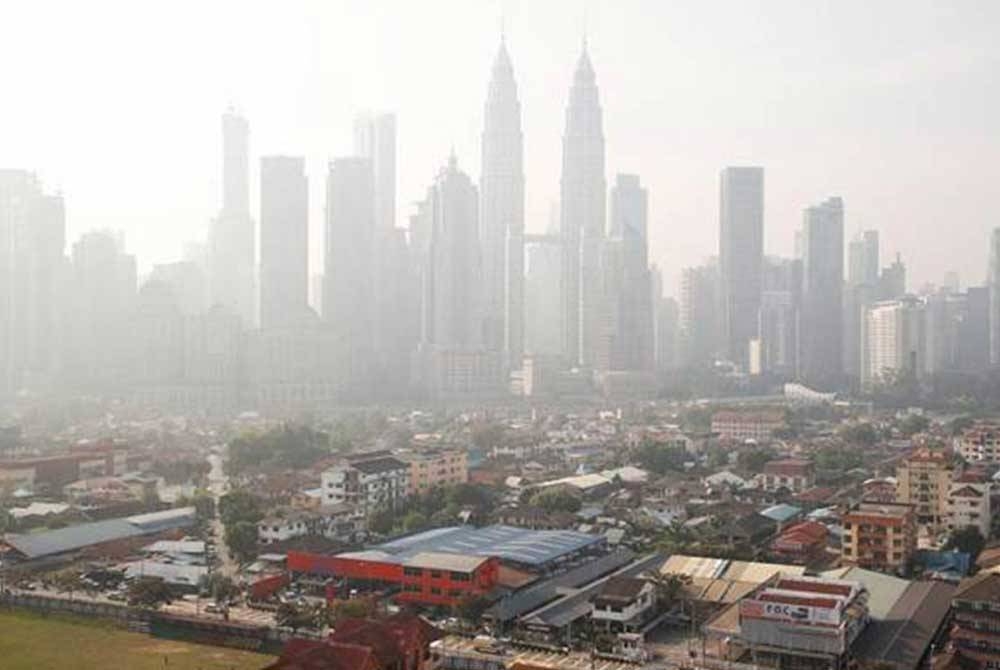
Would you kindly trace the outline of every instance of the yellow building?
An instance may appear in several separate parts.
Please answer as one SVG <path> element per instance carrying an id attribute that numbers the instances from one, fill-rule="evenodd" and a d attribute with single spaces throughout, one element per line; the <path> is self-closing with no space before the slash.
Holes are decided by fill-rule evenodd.
<path id="1" fill-rule="evenodd" d="M 949 510 L 949 493 L 954 476 L 954 466 L 948 454 L 943 451 L 921 448 L 914 451 L 897 466 L 897 483 L 896 502 L 914 505 L 918 523 L 927 525 L 934 529 L 941 529 L 946 522 Z"/>
<path id="2" fill-rule="evenodd" d="M 915 517 L 913 505 L 901 503 L 861 502 L 851 507 L 842 517 L 843 536 L 841 543 L 841 564 L 885 572 L 904 573 L 916 548 L 917 538 Z"/>
<path id="3" fill-rule="evenodd" d="M 467 453 L 460 449 L 434 449 L 415 451 L 400 452 L 395 455 L 409 464 L 410 470 L 408 495 L 421 494 L 435 487 L 464 483 L 468 481 Z"/>

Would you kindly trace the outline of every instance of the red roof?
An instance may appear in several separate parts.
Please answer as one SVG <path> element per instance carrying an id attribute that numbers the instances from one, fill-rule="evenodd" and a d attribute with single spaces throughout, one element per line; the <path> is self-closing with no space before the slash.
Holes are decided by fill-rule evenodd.
<path id="1" fill-rule="evenodd" d="M 803 476 L 809 473 L 813 468 L 813 463 L 811 460 L 790 458 L 772 461 L 765 464 L 764 469 L 765 474 L 779 475 L 784 476 Z"/>
<path id="2" fill-rule="evenodd" d="M 407 666 L 407 657 L 420 658 L 425 654 L 431 642 L 441 636 L 437 629 L 418 617 L 405 614 L 398 614 L 383 620 L 348 618 L 337 622 L 336 628 L 325 641 L 292 640 L 286 645 L 278 662 L 268 667 L 267 670 L 389 670 L 393 668 Z"/>
<path id="3" fill-rule="evenodd" d="M 805 521 L 789 527 L 780 534 L 773 542 L 773 546 L 778 547 L 793 545 L 809 545 L 825 543 L 828 535 L 828 531 L 826 527 L 819 523 L 810 521 Z"/>

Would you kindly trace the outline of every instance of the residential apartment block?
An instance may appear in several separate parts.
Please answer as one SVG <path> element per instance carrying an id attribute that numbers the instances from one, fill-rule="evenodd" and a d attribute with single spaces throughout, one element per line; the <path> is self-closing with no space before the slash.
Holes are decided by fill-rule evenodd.
<path id="1" fill-rule="evenodd" d="M 863 501 L 852 506 L 842 517 L 843 536 L 841 553 L 843 564 L 885 572 L 904 573 L 916 546 L 917 537 L 914 506 L 909 504 L 872 502 Z"/>
<path id="2" fill-rule="evenodd" d="M 914 451 L 897 466 L 897 502 L 915 505 L 917 521 L 935 528 L 941 528 L 945 523 L 948 512 L 949 493 L 954 474 L 954 466 L 949 454 L 943 451 L 921 448 Z"/>
<path id="3" fill-rule="evenodd" d="M 380 506 L 394 507 L 400 504 L 408 494 L 409 488 L 410 464 L 395 457 L 389 451 L 375 451 L 348 456 L 341 462 L 323 472 L 321 476 L 324 503 L 328 505 L 345 503 L 356 506 L 366 515 Z"/>

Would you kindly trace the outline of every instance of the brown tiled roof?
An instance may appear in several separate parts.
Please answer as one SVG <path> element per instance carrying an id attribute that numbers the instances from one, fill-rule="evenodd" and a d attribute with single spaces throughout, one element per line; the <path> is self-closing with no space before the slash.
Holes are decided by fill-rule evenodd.
<path id="1" fill-rule="evenodd" d="M 992 573 L 981 573 L 981 574 L 963 579 L 954 595 L 954 600 L 977 601 L 1000 601 L 1000 574 Z"/>
<path id="2" fill-rule="evenodd" d="M 596 597 L 595 602 L 599 603 L 622 604 L 631 602 L 638 598 L 646 584 L 644 580 L 636 578 L 624 577 L 615 577 L 608 580 L 604 585 L 601 591 Z"/>

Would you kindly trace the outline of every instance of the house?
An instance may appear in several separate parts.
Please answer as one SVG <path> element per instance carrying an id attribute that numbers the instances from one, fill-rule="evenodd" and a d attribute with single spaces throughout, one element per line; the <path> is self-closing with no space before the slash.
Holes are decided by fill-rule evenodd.
<path id="1" fill-rule="evenodd" d="M 381 505 L 398 507 L 407 496 L 409 489 L 410 464 L 395 457 L 388 451 L 377 451 L 351 455 L 323 472 L 321 476 L 325 505 L 347 503 L 359 507 L 366 515 Z"/>
<path id="2" fill-rule="evenodd" d="M 291 639 L 286 645 L 278 661 L 268 666 L 264 670 L 425 670 L 431 667 L 430 644 L 441 637 L 438 631 L 424 620 L 413 615 L 399 614 L 383 620 L 359 619 L 346 619 L 338 622 L 336 629 L 324 640 Z"/>
<path id="3" fill-rule="evenodd" d="M 752 546 L 761 546 L 777 532 L 779 523 L 758 513 L 752 513 L 736 519 L 725 525 L 720 531 L 720 536 L 729 544 L 733 545 L 740 544 Z"/>
<path id="4" fill-rule="evenodd" d="M 702 478 L 702 482 L 706 488 L 717 489 L 725 488 L 736 489 L 742 489 L 747 487 L 749 482 L 727 470 L 724 470 Z"/>
<path id="5" fill-rule="evenodd" d="M 612 577 L 606 581 L 600 591 L 593 599 L 591 617 L 595 627 L 611 633 L 627 633 L 638 632 L 656 613 L 656 598 L 655 587 L 652 582 L 634 577 Z"/>
<path id="6" fill-rule="evenodd" d="M 989 538 L 992 524 L 992 519 L 990 482 L 983 473 L 971 470 L 964 473 L 951 483 L 949 488 L 946 527 L 951 533 L 968 527 L 976 527 L 983 538 Z"/>
<path id="7" fill-rule="evenodd" d="M 785 489 L 793 493 L 798 493 L 813 487 L 815 483 L 815 469 L 813 461 L 806 459 L 790 458 L 771 461 L 765 464 L 763 473 L 757 476 L 758 481 L 763 489 L 767 491 L 776 491 L 780 489 Z"/>
<path id="8" fill-rule="evenodd" d="M 862 483 L 862 499 L 873 502 L 896 502 L 896 497 L 897 481 L 895 477 L 869 478 Z"/>
<path id="9" fill-rule="evenodd" d="M 1000 667 L 1000 574 L 990 573 L 983 573 L 962 580 L 952 599 L 952 629 L 950 635 L 950 650 L 974 662 L 980 668 L 993 668 Z"/>
<path id="10" fill-rule="evenodd" d="M 823 524 L 811 521 L 803 521 L 784 529 L 770 544 L 771 554 L 776 561 L 786 562 L 798 565 L 806 565 L 823 556 L 826 548 L 829 531 Z"/>
<path id="11" fill-rule="evenodd" d="M 331 505 L 312 510 L 286 510 L 263 519 L 258 524 L 258 543 L 267 545 L 309 535 L 323 536 L 329 539 L 349 541 L 353 540 L 357 532 L 361 530 L 363 519 L 352 505 L 343 504 Z"/>
<path id="12" fill-rule="evenodd" d="M 719 436 L 720 440 L 727 440 L 743 442 L 749 440 L 760 442 L 767 442 L 771 440 L 775 432 L 785 427 L 785 419 L 784 412 L 780 410 L 765 410 L 736 411 L 732 410 L 721 410 L 713 413 L 711 423 L 711 431 Z"/>

